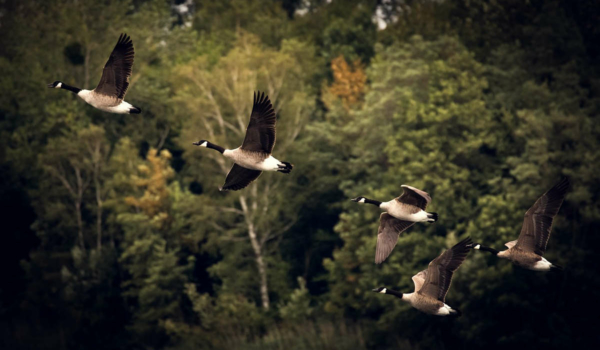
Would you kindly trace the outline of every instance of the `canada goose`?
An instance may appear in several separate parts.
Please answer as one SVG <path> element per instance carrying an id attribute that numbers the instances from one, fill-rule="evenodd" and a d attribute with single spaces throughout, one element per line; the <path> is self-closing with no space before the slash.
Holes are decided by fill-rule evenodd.
<path id="1" fill-rule="evenodd" d="M 271 155 L 275 143 L 276 135 L 276 116 L 269 98 L 263 93 L 254 93 L 253 106 L 244 141 L 240 147 L 232 150 L 224 148 L 205 140 L 201 140 L 193 143 L 194 145 L 214 149 L 235 162 L 226 177 L 225 184 L 219 189 L 222 191 L 243 189 L 261 175 L 262 171 L 277 171 L 282 173 L 289 174 L 293 168 L 293 165 L 287 162 L 282 162 L 278 160 Z"/>
<path id="2" fill-rule="evenodd" d="M 543 257 L 550 234 L 553 221 L 561 206 L 569 186 L 569 180 L 564 178 L 539 198 L 531 208 L 526 212 L 520 234 L 518 239 L 505 244 L 509 249 L 501 251 L 475 243 L 471 247 L 475 249 L 489 252 L 499 257 L 510 260 L 517 265 L 527 269 L 538 271 L 547 271 L 553 268 L 562 269 L 561 267 L 551 263 Z"/>
<path id="3" fill-rule="evenodd" d="M 378 264 L 382 263 L 391 253 L 394 248 L 401 233 L 410 227 L 416 222 L 436 222 L 438 218 L 438 213 L 429 213 L 424 210 L 431 201 L 429 194 L 416 188 L 406 185 L 402 185 L 403 191 L 402 195 L 388 202 L 382 202 L 370 199 L 360 196 L 350 200 L 359 203 L 363 203 L 372 204 L 388 212 L 380 214 L 380 225 L 378 231 L 375 262 Z"/>
<path id="4" fill-rule="evenodd" d="M 101 79 L 96 88 L 93 90 L 80 89 L 66 84 L 60 81 L 56 81 L 48 85 L 49 88 L 66 89 L 76 94 L 86 102 L 96 108 L 107 112 L 119 114 L 139 114 L 141 109 L 128 103 L 123 100 L 129 86 L 129 79 L 132 73 L 132 69 L 134 58 L 134 51 L 133 44 L 129 36 L 125 34 L 121 34 L 117 43 L 104 67 Z"/>
<path id="5" fill-rule="evenodd" d="M 463 262 L 470 251 L 471 239 L 468 237 L 451 248 L 445 251 L 430 263 L 427 269 L 420 272 L 412 277 L 415 288 L 414 293 L 403 293 L 389 289 L 385 287 L 380 287 L 371 291 L 375 292 L 393 295 L 408 303 L 413 307 L 425 313 L 440 316 L 460 316 L 461 312 L 445 304 L 445 297 L 449 289 L 454 272 L 458 269 Z"/>

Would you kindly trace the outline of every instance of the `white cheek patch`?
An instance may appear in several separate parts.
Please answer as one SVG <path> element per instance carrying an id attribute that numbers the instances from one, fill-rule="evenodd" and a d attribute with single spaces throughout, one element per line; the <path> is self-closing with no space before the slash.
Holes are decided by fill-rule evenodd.
<path id="1" fill-rule="evenodd" d="M 55 88 L 61 88 L 62 87 L 62 83 L 58 83 Z"/>
<path id="2" fill-rule="evenodd" d="M 202 147 L 207 147 L 207 142 L 206 141 L 201 144 L 199 145 Z"/>
<path id="3" fill-rule="evenodd" d="M 378 293 L 385 294 L 386 294 L 387 289 L 385 288 L 384 288 Z"/>
<path id="4" fill-rule="evenodd" d="M 480 249 L 480 245 L 478 244 L 473 248 L 479 250 Z"/>
<path id="5" fill-rule="evenodd" d="M 365 198 L 361 198 L 363 199 L 360 199 L 358 203 L 365 203 Z"/>

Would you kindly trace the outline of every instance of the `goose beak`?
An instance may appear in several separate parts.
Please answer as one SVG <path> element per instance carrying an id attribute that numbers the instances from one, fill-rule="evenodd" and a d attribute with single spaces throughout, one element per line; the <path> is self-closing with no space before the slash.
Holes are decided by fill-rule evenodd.
<path id="1" fill-rule="evenodd" d="M 379 290 L 377 287 L 376 289 L 372 289 L 372 292 L 379 292 Z"/>
<path id="2" fill-rule="evenodd" d="M 193 142 L 193 145 L 199 146 L 200 144 L 200 142 Z"/>
<path id="3" fill-rule="evenodd" d="M 361 197 L 356 197 L 358 198 L 349 199 L 354 202 L 359 202 L 360 198 Z"/>
<path id="4" fill-rule="evenodd" d="M 52 83 L 48 84 L 47 85 L 48 88 L 53 88 L 54 86 L 54 84 Z"/>

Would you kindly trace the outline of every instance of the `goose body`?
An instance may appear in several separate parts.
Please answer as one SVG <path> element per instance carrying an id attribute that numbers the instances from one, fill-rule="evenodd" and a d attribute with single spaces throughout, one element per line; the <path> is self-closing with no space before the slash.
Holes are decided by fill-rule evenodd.
<path id="1" fill-rule="evenodd" d="M 393 295 L 408 303 L 413 307 L 425 313 L 438 316 L 460 316 L 461 312 L 445 303 L 445 297 L 450 287 L 453 274 L 460 266 L 464 262 L 472 244 L 471 238 L 467 238 L 441 254 L 429 264 L 428 268 L 420 272 L 412 277 L 415 288 L 413 293 L 403 293 L 382 287 L 373 290 L 373 292 Z"/>
<path id="2" fill-rule="evenodd" d="M 82 89 L 68 85 L 59 81 L 47 85 L 50 88 L 65 89 L 74 93 L 87 103 L 96 108 L 106 112 L 118 114 L 136 114 L 141 113 L 141 109 L 123 100 L 129 86 L 129 81 L 132 71 L 134 56 L 134 50 L 132 40 L 125 34 L 121 34 L 117 43 L 104 67 L 101 79 L 96 88 L 92 90 Z"/>
<path id="3" fill-rule="evenodd" d="M 399 201 L 398 198 L 390 201 L 381 203 L 380 208 L 383 209 L 392 216 L 397 219 L 413 222 L 432 222 L 436 220 L 424 210 L 420 208 L 413 205 L 404 203 Z"/>
<path id="4" fill-rule="evenodd" d="M 473 249 L 485 251 L 495 255 L 500 258 L 506 259 L 521 267 L 536 271 L 548 271 L 552 269 L 561 269 L 561 267 L 553 264 L 543 257 L 550 234 L 554 217 L 556 216 L 561 206 L 569 186 L 568 178 L 564 178 L 540 197 L 526 213 L 524 219 L 520 235 L 518 239 L 505 244 L 508 249 L 501 251 L 475 243 L 472 246 Z"/>
<path id="5" fill-rule="evenodd" d="M 77 93 L 78 97 L 79 97 L 89 104 L 96 108 L 106 112 L 118 114 L 136 114 L 142 111 L 137 108 L 126 101 L 120 100 L 117 105 L 114 98 L 98 93 L 93 90 L 83 89 Z"/>
<path id="6" fill-rule="evenodd" d="M 233 149 L 226 149 L 222 147 L 205 140 L 192 143 L 197 146 L 206 147 L 218 151 L 225 157 L 231 159 L 234 163 L 226 177 L 225 184 L 219 189 L 222 191 L 243 189 L 260 176 L 263 171 L 274 171 L 289 174 L 294 166 L 290 163 L 280 161 L 271 155 L 275 142 L 276 131 L 275 127 L 276 121 L 275 113 L 269 98 L 263 94 L 255 93 L 253 107 L 251 114 L 250 120 L 243 143 L 240 147 Z"/>
<path id="7" fill-rule="evenodd" d="M 427 206 L 431 201 L 429 194 L 412 186 L 402 185 L 403 191 L 402 195 L 390 201 L 384 202 L 373 200 L 361 196 L 350 200 L 359 203 L 365 203 L 374 205 L 386 211 L 380 215 L 380 224 L 378 233 L 375 262 L 378 264 L 382 263 L 391 253 L 397 242 L 399 235 L 410 227 L 416 222 L 436 222 L 438 218 L 438 213 L 429 213 L 425 211 Z"/>
<path id="8" fill-rule="evenodd" d="M 403 293 L 403 294 L 401 299 L 409 304 L 416 309 L 428 314 L 439 316 L 447 316 L 451 314 L 458 314 L 459 312 L 451 307 L 445 303 L 437 299 L 417 292 L 411 293 Z"/>
<path id="9" fill-rule="evenodd" d="M 244 168 L 262 171 L 276 171 L 281 170 L 280 165 L 283 163 L 270 155 L 267 156 L 256 152 L 247 151 L 239 147 L 232 150 L 226 150 L 223 152 L 223 156 L 227 157 Z"/>

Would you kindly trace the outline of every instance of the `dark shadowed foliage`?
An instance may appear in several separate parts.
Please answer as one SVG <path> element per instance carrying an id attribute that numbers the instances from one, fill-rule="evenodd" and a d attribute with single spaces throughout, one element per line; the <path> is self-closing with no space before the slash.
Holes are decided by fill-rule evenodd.
<path id="1" fill-rule="evenodd" d="M 597 301 L 600 296 L 600 28 L 600 2 L 591 0 L 469 0 L 447 1 L 413 0 L 283 0 L 119 0 L 103 1 L 59 0 L 0 0 L 0 216 L 1 222 L 0 349 L 416 349 L 597 348 L 599 344 Z M 472 251 L 455 274 L 445 302 L 463 312 L 460 318 L 426 316 L 398 299 L 370 292 L 380 286 L 412 293 L 412 276 L 425 268 L 432 259 L 467 236 L 497 250 L 518 237 L 526 210 L 563 176 L 572 182 L 554 223 L 544 257 L 565 269 L 549 274 L 525 270 L 488 254 Z M 232 163 L 215 152 L 204 152 L 191 144 L 203 138 L 228 148 L 240 146 L 250 115 L 254 90 L 269 95 L 277 120 L 276 156 L 295 165 L 290 175 L 265 173 L 241 192 L 218 192 Z M 117 39 L 125 31 L 133 40 L 136 54 L 126 99 L 144 112 L 134 115 L 108 114 L 88 106 L 76 96 L 45 87 L 54 80 L 92 90 Z M 401 234 L 393 251 L 381 265 L 373 264 L 380 211 L 373 206 L 359 207 L 348 200 L 359 195 L 386 201 L 401 194 L 404 183 L 422 189 L 433 197 L 426 210 L 440 214 L 437 223 L 415 225 Z"/>

